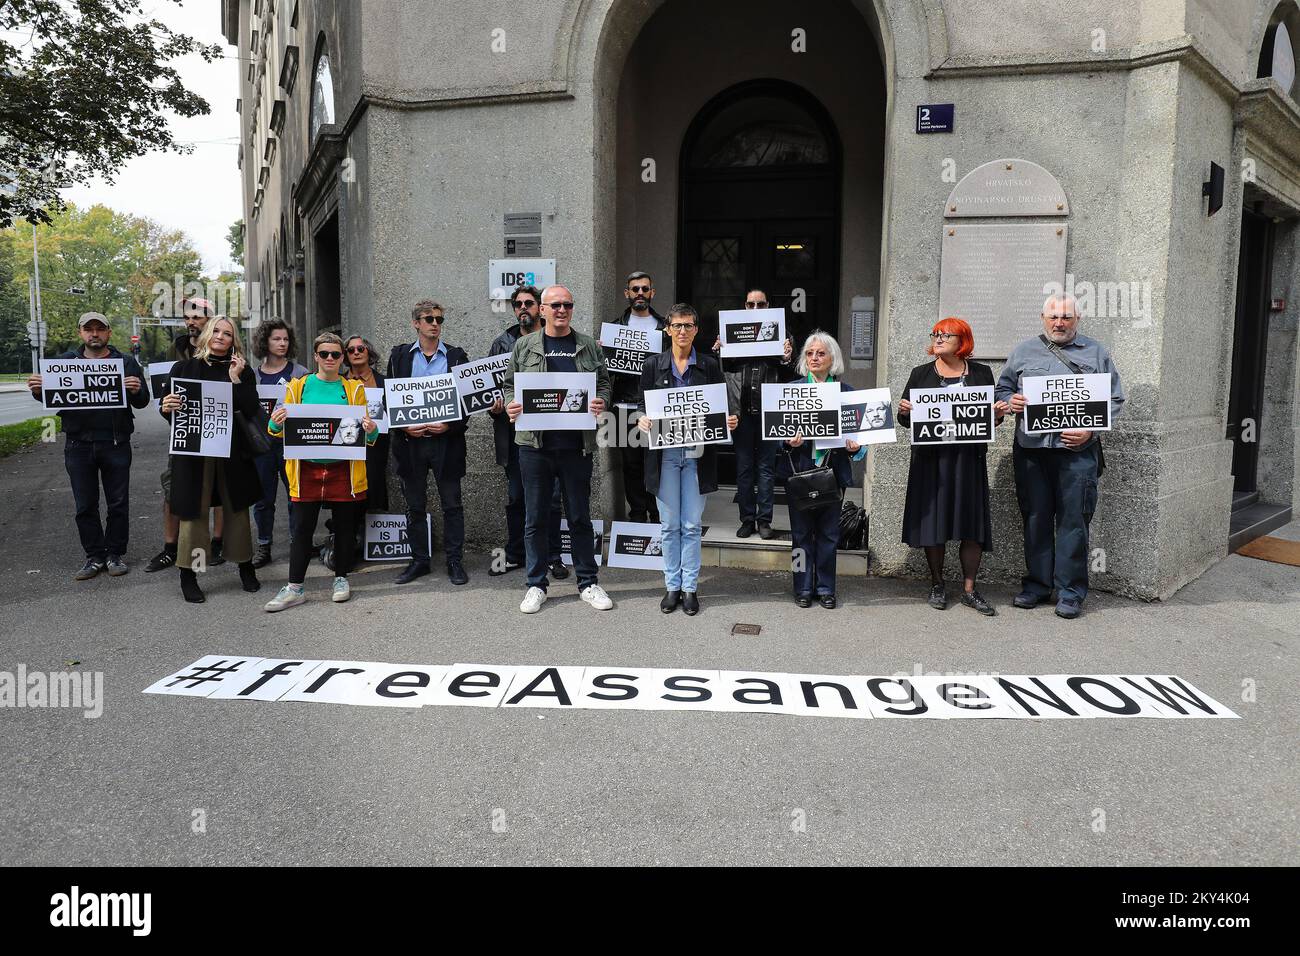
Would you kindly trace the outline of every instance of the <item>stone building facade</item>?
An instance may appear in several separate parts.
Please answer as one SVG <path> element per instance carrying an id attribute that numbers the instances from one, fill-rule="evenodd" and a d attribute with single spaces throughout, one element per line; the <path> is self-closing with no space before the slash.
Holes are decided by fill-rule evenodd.
<path id="1" fill-rule="evenodd" d="M 429 295 L 447 307 L 446 338 L 478 356 L 511 318 L 489 300 L 488 260 L 504 258 L 507 215 L 540 214 L 540 256 L 550 258 L 578 301 L 577 321 L 590 332 L 622 310 L 622 276 L 636 268 L 655 275 L 658 306 L 684 298 L 702 308 L 707 334 L 717 308 L 736 307 L 747 286 L 764 285 L 798 332 L 822 326 L 846 345 L 859 333 L 849 381 L 901 388 L 940 312 L 947 202 L 966 175 L 994 161 L 1041 166 L 1064 193 L 1065 284 L 1097 291 L 1081 329 L 1111 347 L 1130 398 L 1105 447 L 1108 461 L 1094 533 L 1096 586 L 1149 599 L 1167 596 L 1228 552 L 1234 525 L 1264 527 L 1297 508 L 1297 273 L 1300 213 L 1300 112 L 1295 74 L 1300 9 L 1295 0 L 824 0 L 797 5 L 771 0 L 453 0 L 222 0 L 223 31 L 248 59 L 239 89 L 248 273 L 258 314 L 288 317 L 305 337 L 327 327 L 366 334 L 382 348 L 410 339 L 409 307 Z M 870 548 L 886 574 L 921 567 L 898 540 L 909 455 L 905 441 L 873 451 L 860 493 L 871 514 Z M 474 422 L 466 494 L 471 539 L 494 545 L 501 536 L 503 490 L 486 420 Z M 996 513 L 991 575 L 1013 578 L 1022 564 L 1007 428 L 988 459 Z M 1040 330 L 1033 310 L 996 319 L 1025 338 Z M 923 107 L 942 124 L 952 104 L 951 132 L 921 132 Z M 615 517 L 613 475 L 605 472 L 605 516 Z M 1215 194 L 1214 168 L 1223 171 L 1221 209 Z"/>

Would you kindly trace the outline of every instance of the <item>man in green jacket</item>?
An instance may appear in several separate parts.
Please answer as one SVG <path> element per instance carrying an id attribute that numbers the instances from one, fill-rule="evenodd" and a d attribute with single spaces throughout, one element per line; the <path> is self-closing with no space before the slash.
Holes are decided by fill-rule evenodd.
<path id="1" fill-rule="evenodd" d="M 597 445 L 597 429 L 530 431 L 516 429 L 515 437 L 525 491 L 525 552 L 528 590 L 519 608 L 525 613 L 537 613 L 547 596 L 550 516 L 553 486 L 557 477 L 563 486 L 578 588 L 582 599 L 600 611 L 610 609 L 613 603 L 598 583 L 590 505 L 593 458 Z M 573 296 L 567 288 L 555 284 L 544 289 L 540 300 L 544 328 L 518 338 L 503 388 L 507 415 L 513 424 L 524 410 L 515 395 L 516 372 L 595 372 L 597 394 L 588 400 L 588 409 L 598 422 L 611 400 L 611 383 L 601 347 L 595 339 L 572 328 Z"/>

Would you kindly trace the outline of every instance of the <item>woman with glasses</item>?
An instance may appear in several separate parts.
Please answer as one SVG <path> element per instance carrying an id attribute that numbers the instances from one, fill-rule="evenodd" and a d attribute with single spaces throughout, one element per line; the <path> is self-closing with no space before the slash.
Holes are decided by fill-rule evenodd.
<path id="1" fill-rule="evenodd" d="M 256 370 L 258 386 L 287 386 L 290 381 L 308 374 L 308 369 L 294 361 L 296 351 L 294 331 L 287 323 L 279 319 L 269 319 L 260 323 L 254 335 L 253 344 L 254 356 L 262 361 Z M 278 443 L 273 443 L 272 450 L 254 459 L 262 486 L 262 498 L 253 505 L 253 517 L 257 532 L 257 545 L 253 560 L 253 567 L 262 568 L 271 562 L 278 486 L 282 481 L 288 489 L 284 468 L 283 447 Z M 289 527 L 293 525 L 293 507 L 291 501 L 288 506 Z"/>
<path id="2" fill-rule="evenodd" d="M 946 545 L 948 541 L 960 541 L 959 554 L 964 581 L 961 602 L 987 616 L 996 615 L 996 609 L 976 590 L 976 580 L 983 553 L 992 550 L 992 539 L 985 443 L 912 446 L 902 533 L 902 542 L 925 551 L 931 577 L 930 605 L 940 611 L 948 606 L 943 574 Z M 994 385 L 993 370 L 986 364 L 967 360 L 974 350 L 973 331 L 965 321 L 952 317 L 941 320 L 933 328 L 927 353 L 934 358 L 913 369 L 898 407 L 898 422 L 910 427 L 911 390 Z M 996 422 L 1000 423 L 1009 407 L 1005 402 L 995 403 Z"/>
<path id="3" fill-rule="evenodd" d="M 702 522 L 707 494 L 717 489 L 716 444 L 645 450 L 644 484 L 658 502 L 664 563 L 665 594 L 660 609 L 669 614 L 680 604 L 687 615 L 699 613 L 698 586 L 702 547 Z M 710 355 L 697 353 L 694 342 L 698 329 L 698 315 L 691 305 L 675 304 L 668 314 L 666 328 L 671 341 L 669 350 L 647 358 L 640 379 L 638 428 L 649 435 L 653 422 L 646 414 L 644 391 L 725 383 L 719 363 Z M 730 412 L 731 398 L 729 394 L 728 432 L 735 428 L 739 419 Z"/>
<path id="4" fill-rule="evenodd" d="M 387 513 L 389 508 L 387 477 L 389 438 L 387 434 L 379 434 L 372 444 L 368 444 L 366 461 L 367 483 L 367 497 L 366 510 L 375 513 Z M 347 377 L 362 384 L 364 388 L 383 391 L 386 377 L 379 372 L 377 366 L 380 359 L 372 344 L 362 336 L 355 335 L 347 339 L 345 346 L 345 361 L 347 365 Z M 368 402 L 371 419 L 376 417 L 373 402 Z M 364 528 L 358 528 L 359 537 L 364 532 Z"/>
<path id="5" fill-rule="evenodd" d="M 332 588 L 332 601 L 347 602 L 351 593 L 347 575 L 352 566 L 356 540 L 355 527 L 367 499 L 367 469 L 365 460 L 287 459 L 285 466 L 289 481 L 291 499 L 295 504 L 295 522 L 291 543 L 288 582 L 264 608 L 272 613 L 305 603 L 305 577 L 312 551 L 313 537 L 322 507 L 330 507 L 335 537 L 335 575 Z M 332 333 L 321 333 L 313 345 L 318 372 L 293 380 L 286 389 L 285 404 L 341 405 L 358 406 L 355 417 L 359 417 L 368 447 L 377 438 L 378 424 L 368 415 L 365 389 L 359 381 L 340 376 L 344 353 L 342 340 Z M 267 430 L 273 438 L 282 439 L 288 410 L 283 406 L 274 410 Z"/>

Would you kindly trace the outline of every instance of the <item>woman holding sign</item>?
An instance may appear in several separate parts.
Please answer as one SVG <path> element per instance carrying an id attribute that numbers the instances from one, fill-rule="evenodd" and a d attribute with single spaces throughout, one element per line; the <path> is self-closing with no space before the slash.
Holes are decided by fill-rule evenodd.
<path id="1" fill-rule="evenodd" d="M 991 617 L 997 612 L 974 587 L 984 551 L 992 551 L 992 539 L 985 443 L 957 443 L 932 446 L 912 445 L 902 533 L 903 543 L 925 550 L 932 581 L 929 604 L 940 611 L 948 606 L 943 571 L 947 541 L 957 540 L 964 581 L 961 603 Z M 994 377 L 990 366 L 966 359 L 975 350 L 972 330 L 965 321 L 949 317 L 935 324 L 930 335 L 931 343 L 927 351 L 934 359 L 913 368 L 898 407 L 898 422 L 910 427 L 913 389 L 962 388 L 994 385 Z M 1006 401 L 994 404 L 995 423 L 1000 423 L 1008 408 Z"/>
<path id="2" fill-rule="evenodd" d="M 335 576 L 332 588 L 332 600 L 339 603 L 347 601 L 352 593 L 347 577 L 352 565 L 357 543 L 356 526 L 365 507 L 368 486 L 366 461 L 363 457 L 350 460 L 286 458 L 285 466 L 295 517 L 290 553 L 289 581 L 264 608 L 271 613 L 305 603 L 305 576 L 312 552 L 313 538 L 321 509 L 327 505 L 331 510 L 335 544 Z M 331 333 L 321 333 L 313 344 L 318 371 L 290 383 L 286 390 L 285 405 L 275 409 L 267 429 L 274 438 L 283 439 L 289 405 L 339 405 L 358 406 L 355 416 L 340 419 L 338 432 L 342 433 L 350 420 L 359 420 L 368 448 L 378 438 L 378 425 L 368 414 L 365 388 L 359 381 L 340 377 L 344 353 L 343 340 Z"/>
<path id="3" fill-rule="evenodd" d="M 656 497 L 661 521 L 665 588 L 660 610 L 669 614 L 680 604 L 687 615 L 699 613 L 697 590 L 702 550 L 702 522 L 706 495 L 717 489 L 715 441 L 724 441 L 738 423 L 719 363 L 712 356 L 697 353 L 693 345 L 698 329 L 698 314 L 688 304 L 677 304 L 669 310 L 666 329 L 672 342 L 669 350 L 646 359 L 641 376 L 638 428 L 652 438 L 644 460 L 645 488 Z M 719 412 L 698 407 L 704 397 L 699 387 L 717 384 L 726 398 L 721 412 L 725 420 L 725 430 L 709 423 Z M 657 423 L 647 415 L 647 393 L 667 389 L 675 390 Z M 688 444 L 673 438 L 699 438 L 712 443 Z M 667 422 L 686 423 L 687 428 L 669 428 Z"/>
<path id="4" fill-rule="evenodd" d="M 294 360 L 296 349 L 293 329 L 281 319 L 269 319 L 260 323 L 253 337 L 253 353 L 261 362 L 256 370 L 260 394 L 269 417 L 274 405 L 269 395 L 283 395 L 282 389 L 291 381 L 307 374 L 308 370 Z M 277 443 L 267 452 L 254 459 L 262 484 L 263 496 L 253 507 L 253 516 L 257 532 L 257 547 L 253 562 L 255 569 L 271 563 L 278 486 L 282 481 L 288 490 L 282 447 Z M 293 525 L 293 510 L 291 502 L 288 508 L 289 526 Z"/>
<path id="5" fill-rule="evenodd" d="M 371 418 L 375 417 L 376 402 L 382 408 L 385 377 L 378 369 L 379 356 L 370 342 L 361 336 L 355 335 L 346 340 L 345 357 L 348 364 L 348 378 L 359 382 L 367 389 Z M 371 512 L 386 513 L 389 509 L 387 481 L 387 469 L 389 450 L 389 436 L 381 432 L 368 448 L 366 462 L 368 493 L 366 509 Z"/>
<path id="6" fill-rule="evenodd" d="M 814 596 L 825 609 L 836 609 L 836 564 L 840 530 L 841 506 L 838 498 L 829 506 L 806 510 L 790 507 L 793 576 L 796 605 L 804 608 L 811 607 Z M 866 446 L 847 438 L 843 449 L 815 449 L 811 440 L 798 435 L 784 442 L 785 453 L 777 457 L 778 475 L 789 493 L 789 481 L 795 474 L 829 466 L 841 492 L 853 482 L 850 461 L 860 461 L 866 456 Z M 842 352 L 835 338 L 818 329 L 808 336 L 802 348 L 797 366 L 799 377 L 793 381 L 804 383 L 837 382 L 845 369 Z M 852 391 L 851 385 L 840 381 L 841 391 Z"/>
<path id="7" fill-rule="evenodd" d="M 262 497 L 262 485 L 241 429 L 235 425 L 239 416 L 250 422 L 258 421 L 260 412 L 255 373 L 248 366 L 236 325 L 223 315 L 209 320 L 198 337 L 193 358 L 175 363 L 171 375 L 174 390 L 178 379 L 231 383 L 232 419 L 212 422 L 213 430 L 228 437 L 228 457 L 188 453 L 171 455 L 170 512 L 180 520 L 177 562 L 185 601 L 198 604 L 206 600 L 197 580 L 196 570 L 206 570 L 212 546 L 208 522 L 209 511 L 215 504 L 224 511 L 224 550 L 228 559 L 237 561 L 243 590 L 252 593 L 261 588 L 252 563 L 253 552 L 249 508 Z M 170 421 L 185 401 L 174 391 L 162 398 L 159 412 Z"/>

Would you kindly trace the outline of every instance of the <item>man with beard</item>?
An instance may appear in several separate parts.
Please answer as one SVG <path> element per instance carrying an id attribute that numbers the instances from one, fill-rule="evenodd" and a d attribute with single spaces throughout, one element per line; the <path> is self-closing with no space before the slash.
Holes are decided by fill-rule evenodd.
<path id="1" fill-rule="evenodd" d="M 659 523 L 656 499 L 645 489 L 644 472 L 645 447 L 636 422 L 638 417 L 635 413 L 640 397 L 640 374 L 611 374 L 614 404 L 618 407 L 620 443 L 618 451 L 629 521 Z M 647 272 L 635 271 L 627 276 L 623 294 L 629 305 L 622 315 L 612 323 L 640 329 L 662 332 L 667 324 L 665 318 L 654 310 L 651 305 L 655 292 L 652 279 Z"/>

